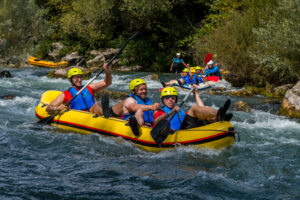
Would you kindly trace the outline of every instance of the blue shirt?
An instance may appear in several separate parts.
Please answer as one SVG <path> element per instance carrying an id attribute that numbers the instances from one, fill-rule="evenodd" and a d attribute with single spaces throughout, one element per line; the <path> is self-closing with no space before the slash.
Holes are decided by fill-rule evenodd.
<path id="1" fill-rule="evenodd" d="M 220 76 L 220 72 L 218 67 L 216 66 L 212 67 L 214 68 L 209 69 L 209 68 L 205 70 L 205 77 L 210 76 Z"/>
<path id="2" fill-rule="evenodd" d="M 176 57 L 172 60 L 176 63 L 182 63 L 183 61 L 184 60 L 180 58 L 180 59 Z"/>

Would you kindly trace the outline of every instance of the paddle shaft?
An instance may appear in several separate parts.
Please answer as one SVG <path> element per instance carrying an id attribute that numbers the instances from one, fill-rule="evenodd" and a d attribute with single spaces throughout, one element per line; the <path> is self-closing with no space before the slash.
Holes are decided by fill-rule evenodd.
<path id="1" fill-rule="evenodd" d="M 98 73 L 83 87 L 65 104 L 68 108 L 69 105 L 72 101 L 75 98 L 90 84 L 105 70 L 103 69 Z M 140 32 L 137 32 L 130 37 L 127 40 L 119 50 L 108 63 L 107 66 L 110 66 L 115 58 L 117 58 L 122 51 L 131 39 L 132 39 Z M 56 111 L 56 112 L 49 117 L 43 119 L 47 119 L 46 122 L 49 123 L 48 121 L 52 121 L 56 115 L 61 111 L 59 110 Z M 41 122 L 40 120 L 39 122 Z"/>
<path id="2" fill-rule="evenodd" d="M 101 73 L 103 73 L 104 69 L 102 69 L 99 73 L 94 76 L 90 81 L 75 94 L 65 105 L 67 106 L 71 103 L 73 99 L 77 97 L 83 90 L 97 78 L 98 78 Z M 115 58 L 117 58 L 122 51 L 131 39 L 132 39 L 140 32 L 137 32 L 129 38 L 127 40 L 120 49 L 113 57 L 108 63 L 107 66 L 110 66 Z"/>

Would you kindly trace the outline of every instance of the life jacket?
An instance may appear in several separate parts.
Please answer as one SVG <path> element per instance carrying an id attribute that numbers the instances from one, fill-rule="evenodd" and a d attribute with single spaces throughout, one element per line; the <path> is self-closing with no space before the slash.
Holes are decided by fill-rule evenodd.
<path id="1" fill-rule="evenodd" d="M 180 58 L 180 59 L 176 57 L 175 59 L 174 57 L 173 61 L 176 63 L 182 63 L 183 61 L 184 60 Z"/>
<path id="2" fill-rule="evenodd" d="M 221 75 L 218 67 L 216 66 L 215 66 L 211 69 L 206 69 L 205 73 L 205 77 L 210 76 L 216 76 L 221 77 Z"/>
<path id="3" fill-rule="evenodd" d="M 94 106 L 95 101 L 93 96 L 86 87 L 79 95 L 72 100 L 71 105 L 71 109 L 80 110 L 89 110 L 89 109 L 93 104 Z M 75 96 L 78 91 L 74 87 L 70 87 L 69 90 L 72 97 Z"/>
<path id="4" fill-rule="evenodd" d="M 186 84 L 190 84 L 193 82 L 190 81 L 190 77 L 191 76 L 187 75 L 183 77 L 181 77 L 179 78 L 184 80 Z"/>
<path id="5" fill-rule="evenodd" d="M 170 129 L 175 130 L 175 131 L 180 129 L 181 123 L 182 123 L 185 116 L 186 115 L 183 109 L 181 108 L 180 107 L 180 112 L 175 115 L 170 122 Z M 163 106 L 162 109 L 165 113 L 170 113 L 172 109 L 168 108 L 167 106 Z M 168 120 L 170 118 L 169 116 Z"/>
<path id="6" fill-rule="evenodd" d="M 138 96 L 134 94 L 130 94 L 129 97 L 133 97 L 137 102 L 137 104 L 144 105 L 151 105 L 153 104 L 151 100 L 148 98 L 146 98 L 146 101 L 141 100 Z M 151 110 L 147 110 L 149 111 L 144 111 L 144 122 L 150 123 L 153 124 L 153 111 Z M 130 116 L 135 114 L 135 112 L 132 112 L 128 115 L 123 113 L 124 119 L 127 120 Z"/>
<path id="7" fill-rule="evenodd" d="M 194 74 L 193 76 L 192 83 L 193 85 L 196 81 L 197 78 L 200 84 L 201 83 L 203 82 L 201 76 L 201 74 L 198 75 Z"/>

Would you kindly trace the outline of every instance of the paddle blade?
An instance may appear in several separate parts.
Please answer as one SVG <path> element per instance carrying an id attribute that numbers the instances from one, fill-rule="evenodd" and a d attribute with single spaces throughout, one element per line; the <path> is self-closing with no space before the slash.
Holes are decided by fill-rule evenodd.
<path id="1" fill-rule="evenodd" d="M 46 125 L 49 124 L 47 125 L 51 124 L 51 123 L 53 120 L 55 116 L 54 114 L 54 116 L 52 115 L 50 116 L 45 118 L 40 120 L 40 121 L 37 122 L 38 124 L 42 125 Z"/>
<path id="2" fill-rule="evenodd" d="M 166 139 L 170 132 L 170 122 L 167 120 L 160 120 L 156 125 L 151 131 L 150 133 L 155 142 L 159 145 Z"/>
<path id="3" fill-rule="evenodd" d="M 211 53 L 207 53 L 209 54 L 206 54 L 205 59 L 205 64 L 207 64 L 211 59 L 212 61 L 213 55 Z"/>

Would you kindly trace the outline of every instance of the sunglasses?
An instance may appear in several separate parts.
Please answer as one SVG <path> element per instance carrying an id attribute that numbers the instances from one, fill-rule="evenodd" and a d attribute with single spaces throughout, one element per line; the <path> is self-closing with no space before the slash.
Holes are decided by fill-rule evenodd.
<path id="1" fill-rule="evenodd" d="M 164 97 L 165 99 L 170 100 L 168 99 L 176 100 L 177 98 L 177 97 L 172 95 L 168 95 Z"/>
<path id="2" fill-rule="evenodd" d="M 73 76 L 73 78 L 78 79 L 83 79 L 83 76 Z"/>

